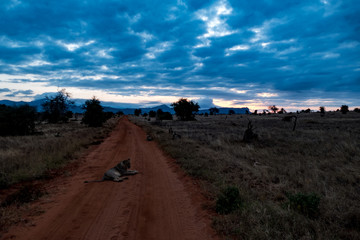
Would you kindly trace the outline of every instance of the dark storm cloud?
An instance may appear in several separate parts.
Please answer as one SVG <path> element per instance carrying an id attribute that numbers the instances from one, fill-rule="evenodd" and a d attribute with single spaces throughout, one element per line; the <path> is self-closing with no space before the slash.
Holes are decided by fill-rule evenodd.
<path id="1" fill-rule="evenodd" d="M 355 96 L 360 87 L 360 23 L 358 16 L 360 5 L 357 0 L 315 0 L 275 1 L 267 0 L 249 1 L 227 0 L 202 1 L 194 0 L 117 1 L 113 0 L 102 1 L 94 0 L 83 1 L 77 0 L 52 1 L 37 0 L 13 0 L 0 2 L 0 74 L 16 75 L 35 74 L 39 76 L 37 81 L 48 81 L 49 86 L 75 87 L 91 89 L 102 89 L 126 95 L 139 94 L 154 86 L 149 95 L 175 95 L 190 94 L 201 99 L 217 99 L 244 101 L 279 101 L 283 98 L 295 101 L 294 96 L 303 101 L 317 98 L 324 99 L 329 96 L 355 99 L 353 104 L 360 105 Z M 262 98 L 261 92 L 278 94 Z"/>

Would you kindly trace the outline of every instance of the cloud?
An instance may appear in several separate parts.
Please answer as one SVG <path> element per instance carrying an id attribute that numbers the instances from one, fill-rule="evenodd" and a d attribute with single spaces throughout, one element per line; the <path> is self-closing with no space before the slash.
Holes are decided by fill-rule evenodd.
<path id="1" fill-rule="evenodd" d="M 7 88 L 1 88 L 0 91 L 0 93 L 9 92 L 11 92 L 11 90 Z"/>
<path id="2" fill-rule="evenodd" d="M 14 0 L 0 2 L 0 73 L 15 76 L 0 83 L 0 89 L 9 88 L 6 84 L 42 82 L 48 87 L 65 87 L 87 90 L 100 90 L 111 93 L 115 96 L 184 96 L 199 99 L 216 99 L 211 103 L 249 103 L 271 101 L 280 101 L 285 98 L 298 103 L 307 99 L 327 99 L 328 95 L 360 106 L 359 100 L 355 97 L 359 89 L 360 70 L 360 46 L 358 13 L 360 5 L 357 0 L 327 1 L 270 1 L 266 0 L 250 1 L 224 0 L 203 1 L 193 0 L 117 1 L 113 0 L 95 1 L 66 0 L 45 2 L 38 0 Z M 20 88 L 12 90 L 12 97 L 21 97 Z M 35 90 L 30 96 L 47 92 Z M 240 92 L 230 90 L 240 88 Z"/>

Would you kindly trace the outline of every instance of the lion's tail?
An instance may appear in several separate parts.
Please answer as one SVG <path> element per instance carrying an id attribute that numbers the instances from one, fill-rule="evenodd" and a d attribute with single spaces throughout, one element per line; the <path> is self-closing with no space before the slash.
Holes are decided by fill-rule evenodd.
<path id="1" fill-rule="evenodd" d="M 94 180 L 84 181 L 84 183 L 98 182 L 102 182 L 105 180 L 101 179 L 103 180 Z"/>

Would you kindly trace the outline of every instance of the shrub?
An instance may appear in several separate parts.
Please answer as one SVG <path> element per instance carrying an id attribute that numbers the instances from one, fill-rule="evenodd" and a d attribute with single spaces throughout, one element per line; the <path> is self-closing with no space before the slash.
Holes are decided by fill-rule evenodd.
<path id="1" fill-rule="evenodd" d="M 286 195 L 288 199 L 287 206 L 287 207 L 296 211 L 302 214 L 311 218 L 316 218 L 319 214 L 320 212 L 319 207 L 320 201 L 320 197 L 313 193 L 311 194 L 305 194 L 301 193 L 293 194 L 287 193 Z"/>
<path id="2" fill-rule="evenodd" d="M 215 107 L 209 109 L 210 115 L 215 115 L 219 113 L 219 109 Z"/>
<path id="3" fill-rule="evenodd" d="M 149 117 L 154 118 L 152 117 L 156 117 L 156 112 L 152 110 L 149 112 Z"/>
<path id="4" fill-rule="evenodd" d="M 103 107 L 101 105 L 99 100 L 94 97 L 90 100 L 87 100 L 82 108 L 85 109 L 84 118 L 83 116 L 82 122 L 86 124 L 91 127 L 100 127 L 105 122 L 106 118 L 106 117 L 103 111 Z"/>
<path id="5" fill-rule="evenodd" d="M 230 186 L 226 188 L 225 188 L 218 197 L 218 198 L 216 202 L 216 212 L 220 214 L 228 214 L 240 208 L 242 202 L 238 188 L 234 186 Z"/>
<path id="6" fill-rule="evenodd" d="M 134 113 L 135 116 L 139 116 L 141 114 L 142 110 L 140 109 L 136 109 L 135 108 Z"/>
<path id="7" fill-rule="evenodd" d="M 35 128 L 36 112 L 35 108 L 28 105 L 25 105 L 12 107 L 4 105 L 0 105 L 0 136 L 13 135 L 25 135 L 32 134 Z"/>
<path id="8" fill-rule="evenodd" d="M 340 109 L 340 112 L 341 110 L 342 114 L 347 114 L 345 113 L 349 112 L 349 107 L 346 105 L 342 105 Z"/>
<path id="9" fill-rule="evenodd" d="M 156 115 L 157 120 L 173 120 L 173 118 L 170 112 L 164 112 L 160 109 L 158 109 Z"/>

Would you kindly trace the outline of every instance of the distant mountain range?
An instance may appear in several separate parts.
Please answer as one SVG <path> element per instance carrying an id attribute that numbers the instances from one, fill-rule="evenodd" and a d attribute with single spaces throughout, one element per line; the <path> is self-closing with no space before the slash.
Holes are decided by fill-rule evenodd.
<path id="1" fill-rule="evenodd" d="M 107 106 L 102 104 L 104 108 L 104 111 L 109 112 L 113 112 L 115 113 L 121 111 L 126 115 L 133 114 L 135 109 L 141 109 L 142 113 L 147 113 L 151 111 L 156 111 L 160 109 L 164 112 L 170 112 L 171 114 L 175 114 L 174 110 L 165 104 L 154 107 L 149 107 L 127 108 L 113 107 L 115 103 L 110 103 L 112 107 Z M 39 100 L 35 100 L 30 102 L 5 100 L 0 100 L 0 104 L 11 106 L 16 106 L 20 105 L 27 104 L 31 106 L 36 107 L 37 111 L 42 111 L 42 105 L 46 99 L 41 99 Z M 231 109 L 237 114 L 246 114 L 250 110 L 247 108 L 219 108 L 219 114 L 228 114 Z M 74 105 L 70 107 L 70 110 L 75 113 L 80 113 L 84 112 L 82 106 L 86 100 L 76 99 Z M 197 113 L 209 113 L 209 109 L 203 109 Z"/>

